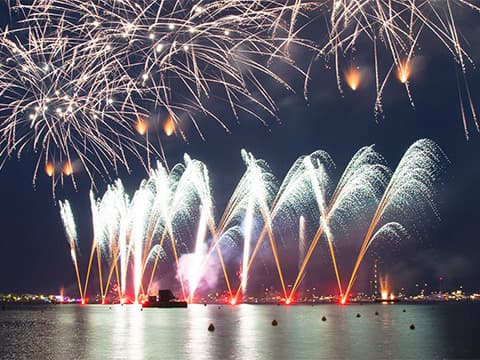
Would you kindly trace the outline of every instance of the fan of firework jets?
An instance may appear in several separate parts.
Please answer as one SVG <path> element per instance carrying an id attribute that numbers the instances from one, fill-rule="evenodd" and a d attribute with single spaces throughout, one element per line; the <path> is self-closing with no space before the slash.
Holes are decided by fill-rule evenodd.
<path id="1" fill-rule="evenodd" d="M 469 11 L 478 12 L 476 1 L 462 0 L 360 0 L 326 0 L 311 2 L 298 0 L 190 1 L 97 0 L 86 3 L 79 0 L 35 0 L 31 2 L 16 1 L 10 4 L 13 25 L 0 35 L 0 117 L 0 152 L 3 162 L 12 156 L 34 151 L 38 157 L 33 180 L 42 166 L 52 179 L 52 186 L 82 168 L 93 182 L 95 173 L 107 175 L 137 158 L 149 170 L 151 158 L 165 159 L 160 136 L 175 134 L 185 139 L 190 125 L 203 137 L 202 123 L 205 118 L 213 119 L 228 131 L 227 118 L 237 118 L 244 112 L 264 122 L 277 111 L 272 91 L 277 87 L 291 89 L 283 75 L 286 65 L 307 80 L 311 67 L 297 64 L 291 56 L 298 49 L 313 50 L 314 57 L 333 61 L 339 90 L 344 82 L 354 91 L 367 82 L 367 72 L 374 74 L 376 90 L 375 114 L 382 114 L 382 98 L 386 85 L 395 74 L 404 85 L 412 104 L 410 80 L 415 71 L 422 40 L 434 39 L 449 51 L 457 64 L 458 92 L 465 132 L 468 138 L 467 116 L 470 112 L 478 131 L 477 118 L 466 76 L 467 71 L 473 60 L 467 53 L 458 20 Z M 311 20 L 316 24 L 327 24 L 326 28 L 315 32 L 310 31 L 313 43 L 302 38 Z M 371 44 L 373 64 L 366 64 L 363 50 Z M 230 108 L 233 116 L 226 116 L 225 107 Z M 314 21 L 317 16 L 327 20 Z"/>
<path id="2" fill-rule="evenodd" d="M 168 262 L 167 252 L 173 257 L 172 261 L 183 297 L 192 303 L 195 299 L 195 293 L 201 285 L 219 287 L 214 283 L 204 283 L 213 276 L 225 280 L 232 304 L 245 297 L 250 278 L 255 277 L 249 271 L 261 247 L 272 255 L 286 302 L 292 302 L 313 253 L 321 238 L 326 241 L 338 285 L 338 293 L 343 303 L 348 297 L 363 259 L 373 241 L 386 237 L 399 239 L 407 233 L 399 221 L 422 218 L 429 210 L 438 215 L 434 204 L 435 182 L 449 160 L 432 140 L 416 141 L 406 152 L 394 172 L 390 170 L 381 156 L 371 146 L 362 148 L 354 155 L 334 189 L 330 174 L 335 165 L 327 152 L 319 151 L 299 158 L 293 165 L 279 186 L 266 163 L 243 150 L 242 155 L 247 168 L 235 189 L 218 223 L 215 219 L 208 172 L 204 164 L 185 155 L 185 164 L 178 164 L 169 172 L 159 164 L 141 184 L 130 200 L 119 179 L 111 185 L 100 200 L 91 195 L 93 230 L 94 234 L 86 278 L 81 282 L 77 257 L 78 246 L 73 215 L 68 201 L 60 202 L 61 213 L 71 251 L 81 297 L 85 302 L 92 264 L 97 256 L 100 293 L 104 301 L 111 283 L 118 284 L 118 297 L 126 302 L 127 298 L 139 302 L 151 291 L 153 282 L 159 275 L 156 271 L 160 261 Z M 366 219 L 369 224 L 347 283 L 342 282 L 336 260 L 334 234 Z M 277 241 L 286 238 L 290 242 L 298 239 L 299 258 L 298 272 L 291 288 L 287 292 L 278 246 L 293 245 Z M 231 282 L 227 265 L 233 263 L 234 268 L 241 267 L 238 278 Z M 311 241 L 306 241 L 305 224 L 316 228 Z M 297 226 L 301 229 L 299 237 L 286 235 L 294 233 Z M 232 259 L 231 254 L 236 252 L 242 256 Z M 228 262 L 224 254 L 230 254 Z"/>

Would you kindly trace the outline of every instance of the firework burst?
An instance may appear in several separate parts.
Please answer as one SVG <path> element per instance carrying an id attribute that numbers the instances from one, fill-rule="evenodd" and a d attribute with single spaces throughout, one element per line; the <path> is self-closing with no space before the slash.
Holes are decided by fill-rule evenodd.
<path id="1" fill-rule="evenodd" d="M 430 41 L 431 36 L 449 51 L 455 62 L 461 75 L 457 76 L 461 114 L 466 136 L 468 139 L 468 127 L 466 119 L 466 109 L 470 111 L 476 130 L 480 130 L 466 75 L 468 67 L 475 64 L 467 52 L 468 44 L 460 32 L 459 19 L 468 11 L 480 12 L 480 8 L 476 1 L 462 0 L 379 0 L 375 1 L 367 0 L 356 1 L 344 0 L 329 0 L 320 3 L 320 7 L 328 20 L 328 39 L 322 46 L 321 52 L 328 57 L 333 56 L 334 60 L 338 89 L 342 92 L 343 75 L 348 86 L 355 91 L 361 84 L 363 77 L 354 58 L 365 46 L 365 41 L 372 43 L 374 73 L 376 90 L 375 117 L 383 114 L 382 99 L 385 87 L 390 79 L 396 77 L 404 86 L 412 107 L 414 103 L 410 88 L 410 80 L 416 66 L 416 57 L 421 51 L 422 40 Z"/>
<path id="2" fill-rule="evenodd" d="M 82 2 L 77 0 L 40 0 L 26 3 L 19 2 L 11 6 L 15 26 L 1 33 L 0 49 L 1 123 L 1 154 L 4 159 L 30 151 L 39 154 L 34 180 L 41 162 L 45 160 L 45 168 L 55 187 L 55 179 L 74 175 L 77 170 L 84 169 L 92 181 L 95 173 L 108 174 L 122 165 L 128 169 L 131 158 L 138 158 L 148 170 L 151 157 L 164 159 L 160 139 L 161 128 L 168 137 L 174 133 L 186 139 L 185 128 L 192 125 L 202 137 L 202 118 L 213 118 L 228 132 L 228 124 L 224 121 L 226 106 L 237 119 L 240 113 L 245 112 L 261 120 L 275 115 L 277 108 L 265 80 L 270 79 L 281 87 L 292 90 L 272 64 L 283 63 L 305 75 L 288 54 L 292 46 L 308 44 L 296 38 L 295 22 L 303 7 L 302 2 L 262 1 L 197 1 L 151 2 L 136 0 Z M 69 171 L 61 171 L 67 163 Z M 219 111 L 219 102 L 224 104 Z"/>

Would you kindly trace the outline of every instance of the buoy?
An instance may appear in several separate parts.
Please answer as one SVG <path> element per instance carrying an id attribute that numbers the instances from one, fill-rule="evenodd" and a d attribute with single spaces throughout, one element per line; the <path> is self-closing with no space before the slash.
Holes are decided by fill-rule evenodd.
<path id="1" fill-rule="evenodd" d="M 321 319 L 322 321 L 326 321 L 327 319 L 324 315 Z"/>
<path id="2" fill-rule="evenodd" d="M 212 332 L 215 331 L 215 327 L 211 322 L 208 327 L 208 331 Z"/>
<path id="3" fill-rule="evenodd" d="M 415 329 L 415 325 L 413 323 L 410 325 L 410 329 L 413 330 Z"/>
<path id="4" fill-rule="evenodd" d="M 358 312 L 356 315 L 357 318 L 360 318 L 361 316 Z"/>
<path id="5" fill-rule="evenodd" d="M 272 322 L 272 326 L 277 326 L 278 324 L 277 320 L 274 319 Z"/>
<path id="6" fill-rule="evenodd" d="M 379 315 L 378 311 L 376 311 L 375 314 L 377 317 Z"/>

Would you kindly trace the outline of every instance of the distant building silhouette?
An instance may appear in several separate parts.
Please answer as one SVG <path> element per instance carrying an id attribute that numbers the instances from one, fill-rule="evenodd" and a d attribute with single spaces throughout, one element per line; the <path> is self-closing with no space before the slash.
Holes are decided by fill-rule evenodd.
<path id="1" fill-rule="evenodd" d="M 378 288 L 378 280 L 379 282 L 378 273 L 378 259 L 376 259 L 374 260 L 374 264 L 373 281 L 372 298 L 376 299 L 379 295 Z"/>

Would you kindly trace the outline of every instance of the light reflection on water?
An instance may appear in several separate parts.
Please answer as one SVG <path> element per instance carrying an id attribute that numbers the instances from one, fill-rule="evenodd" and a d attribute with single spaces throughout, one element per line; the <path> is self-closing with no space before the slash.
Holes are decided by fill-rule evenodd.
<path id="1" fill-rule="evenodd" d="M 378 305 L 342 305 L 296 306 L 239 305 L 235 306 L 193 305 L 186 309 L 142 309 L 137 306 L 62 305 L 45 307 L 10 307 L 5 311 L 0 311 L 0 359 L 34 358 L 39 359 L 229 359 L 384 359 L 388 358 L 417 359 L 480 357 L 480 345 L 476 339 L 480 326 L 475 319 L 480 319 L 480 305 L 472 304 L 412 305 Z M 210 322 L 215 325 L 215 332 L 206 331 Z M 274 318 L 279 322 L 275 328 L 271 323 Z M 409 330 L 410 323 L 415 323 L 415 330 Z M 326 316 L 328 321 L 321 321 L 322 316 Z"/>

